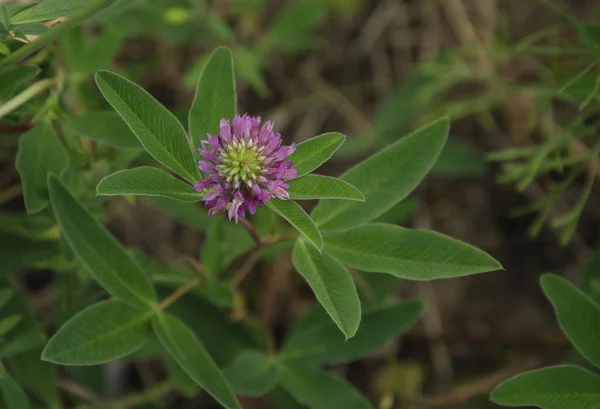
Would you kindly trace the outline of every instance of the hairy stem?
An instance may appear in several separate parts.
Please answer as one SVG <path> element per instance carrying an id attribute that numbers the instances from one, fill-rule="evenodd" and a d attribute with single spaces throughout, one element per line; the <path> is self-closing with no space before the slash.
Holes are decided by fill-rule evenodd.
<path id="1" fill-rule="evenodd" d="M 46 79 L 35 83 L 8 101 L 0 107 L 0 119 L 19 107 L 31 99 L 45 91 L 50 88 L 56 85 L 55 81 L 51 79 Z"/>
<path id="2" fill-rule="evenodd" d="M 200 279 L 197 277 L 189 281 L 184 284 L 170 295 L 160 302 L 155 308 L 156 311 L 162 311 L 175 302 L 190 291 L 197 285 L 200 283 Z"/>

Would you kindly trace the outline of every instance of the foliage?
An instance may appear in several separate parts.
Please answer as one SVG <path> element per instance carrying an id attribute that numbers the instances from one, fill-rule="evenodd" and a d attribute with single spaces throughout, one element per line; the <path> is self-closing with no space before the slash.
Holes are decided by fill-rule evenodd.
<path id="1" fill-rule="evenodd" d="M 344 19 L 367 2 L 298 0 L 271 11 L 266 1 L 140 0 L 48 0 L 29 4 L 1 2 L 0 13 L 0 126 L 4 128 L 0 166 L 15 167 L 23 200 L 0 217 L 0 408 L 164 407 L 165 395 L 178 395 L 179 400 L 233 409 L 245 407 L 245 398 L 265 398 L 277 408 L 384 408 L 329 366 L 353 363 L 383 350 L 416 324 L 426 307 L 425 300 L 392 298 L 400 280 L 426 281 L 456 278 L 504 269 L 501 264 L 484 250 L 439 232 L 401 227 L 420 206 L 418 187 L 430 173 L 439 178 L 482 177 L 491 169 L 480 151 L 450 136 L 454 123 L 471 113 L 487 127 L 494 128 L 493 110 L 510 102 L 506 96 L 526 88 L 497 78 L 494 70 L 484 73 L 452 52 L 420 66 L 413 78 L 374 107 L 373 120 L 348 137 L 337 131 L 304 136 L 287 159 L 293 163 L 284 187 L 269 187 L 264 205 L 239 220 L 208 212 L 206 205 L 214 191 L 197 187 L 209 172 L 203 171 L 201 149 L 223 130 L 222 118 L 231 122 L 243 108 L 259 111 L 273 94 L 277 59 L 301 59 L 305 53 L 327 50 L 327 38 L 320 33 L 329 17 Z M 560 229 L 563 244 L 571 239 L 597 176 L 598 140 L 580 137 L 595 132 L 599 84 L 597 27 L 566 17 L 578 32 L 585 70 L 566 74 L 564 84 L 550 71 L 552 88 L 530 87 L 540 106 L 549 107 L 557 101 L 578 107 L 579 112 L 558 120 L 547 112 L 529 111 L 541 140 L 488 154 L 489 161 L 503 162 L 499 179 L 523 191 L 547 175 L 550 179 L 548 192 L 524 210 L 538 213 L 531 233 L 538 233 L 565 190 L 587 172 L 579 201 L 550 224 Z M 598 409 L 600 381 L 595 369 L 561 365 L 524 373 L 500 385 L 492 394 L 492 401 L 507 406 L 536 405 L 544 409 L 572 408 Z M 596 266 L 585 272 L 583 291 L 556 275 L 542 276 L 542 288 L 554 308 L 561 329 L 591 366 L 600 366 L 600 312 Z M 285 332 L 264 323 L 263 288 L 248 278 L 266 265 L 270 275 L 283 274 L 287 264 L 314 301 Z M 141 87 L 152 70 L 121 49 L 150 36 L 160 59 L 169 60 L 173 52 L 195 50 L 180 84 L 169 84 L 174 89 L 191 91 L 189 107 L 173 109 L 155 89 Z M 182 233 L 177 258 L 150 249 L 144 233 L 134 240 L 123 229 L 127 216 L 151 207 L 151 222 L 176 221 Z M 162 379 L 149 382 L 140 375 L 142 387 L 131 395 L 109 400 L 103 372 L 115 360 L 139 369 L 150 362 Z M 28 277 L 50 274 L 53 299 L 39 307 L 23 294 Z M 484 92 L 465 102 L 452 99 L 449 91 L 472 78 L 482 79 Z M 533 50 L 536 39 L 506 48 L 515 55 Z M 268 143 L 247 148 L 264 162 Z M 339 176 L 331 176 L 343 160 L 353 165 Z M 246 102 L 239 91 L 250 88 L 255 99 Z M 151 237 L 161 248 L 169 237 Z M 290 152 L 291 136 L 282 135 Z M 265 120 L 279 115 L 268 111 Z"/>

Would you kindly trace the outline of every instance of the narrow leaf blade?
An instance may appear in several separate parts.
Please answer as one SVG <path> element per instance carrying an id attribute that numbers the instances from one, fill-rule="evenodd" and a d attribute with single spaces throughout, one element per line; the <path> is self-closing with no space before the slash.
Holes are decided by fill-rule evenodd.
<path id="1" fill-rule="evenodd" d="M 578 367 L 569 365 L 550 367 L 524 373 L 506 381 L 497 387 L 491 394 L 491 400 L 500 405 L 512 407 L 535 406 L 544 409 L 597 409 L 600 402 L 600 377 L 588 371 Z"/>
<path id="2" fill-rule="evenodd" d="M 159 169 L 151 167 L 141 167 L 134 169 L 119 171 L 104 178 L 97 186 L 97 194 L 110 196 L 113 195 L 131 195 L 154 196 L 160 196 L 192 203 L 202 201 L 203 194 L 196 192 L 191 186 L 167 173 Z"/>
<path id="3" fill-rule="evenodd" d="M 593 364 L 600 368 L 600 326 L 600 307 L 588 296 L 565 279 L 553 274 L 546 274 L 541 279 L 542 289 L 554 307 L 559 323 L 563 331 L 569 338 L 580 353 L 584 356 Z"/>
<path id="4" fill-rule="evenodd" d="M 71 15 L 79 9 L 87 5 L 88 0 L 47 0 L 22 11 L 13 16 L 11 22 L 16 25 L 51 20 L 57 18 Z"/>
<path id="5" fill-rule="evenodd" d="M 293 264 L 310 286 L 318 300 L 347 339 L 355 335 L 361 319 L 361 310 L 360 301 L 353 281 L 347 269 L 332 257 L 326 254 L 321 254 L 303 240 L 298 240 L 295 245 L 293 253 Z"/>
<path id="6" fill-rule="evenodd" d="M 165 108 L 152 96 L 136 84 L 114 73 L 107 71 L 99 71 L 96 75 L 96 82 L 104 97 L 123 119 L 137 137 L 145 149 L 159 162 L 191 183 L 194 183 L 200 179 L 199 171 L 184 128 L 174 115 Z"/>
<path id="7" fill-rule="evenodd" d="M 200 141 L 205 140 L 207 132 L 212 135 L 218 134 L 220 127 L 220 118 L 231 120 L 236 115 L 236 100 L 235 81 L 233 69 L 233 59 L 231 51 L 227 48 L 221 47 L 214 51 L 207 62 L 201 75 L 197 86 L 194 100 L 189 115 L 189 124 L 194 146 L 200 146 Z"/>
<path id="8" fill-rule="evenodd" d="M 92 111 L 79 115 L 70 115 L 66 116 L 64 123 L 67 127 L 80 135 L 84 136 L 120 149 L 142 149 L 142 146 L 135 135 L 123 120 L 116 112 L 106 111 Z"/>
<path id="9" fill-rule="evenodd" d="M 374 352 L 380 348 L 387 342 L 413 326 L 421 314 L 424 308 L 423 302 L 419 300 L 412 300 L 367 311 L 362 315 L 360 328 L 352 339 L 346 340 L 339 332 L 336 326 L 330 322 L 317 321 L 305 329 L 292 334 L 286 341 L 281 352 L 281 360 L 290 361 L 305 363 L 309 362 L 321 365 L 345 363 L 351 362 Z"/>
<path id="10" fill-rule="evenodd" d="M 159 313 L 153 318 L 152 323 L 154 330 L 160 341 L 170 354 L 187 373 L 193 379 L 227 409 L 242 409 L 219 369 L 191 329 L 178 319 L 166 313 Z"/>
<path id="11" fill-rule="evenodd" d="M 294 162 L 293 168 L 298 171 L 298 177 L 306 175 L 319 167 L 328 160 L 340 147 L 344 142 L 346 137 L 339 133 L 325 133 L 297 144 L 295 152 L 287 159 Z"/>
<path id="12" fill-rule="evenodd" d="M 16 167 L 22 180 L 24 201 L 28 213 L 36 213 L 44 209 L 48 204 L 48 198 L 47 177 L 49 173 L 59 175 L 67 164 L 68 157 L 64 148 L 49 124 L 41 124 L 21 136 L 19 140 L 19 148 L 16 160 Z"/>
<path id="13" fill-rule="evenodd" d="M 84 209 L 66 189 L 57 177 L 51 176 L 48 182 L 50 198 L 55 215 L 68 243 L 81 262 L 98 282 L 111 294 L 132 306 L 146 308 L 153 306 L 156 302 L 156 295 L 149 279 L 136 263 L 125 252 L 120 243 Z"/>
<path id="14" fill-rule="evenodd" d="M 297 200 L 322 199 L 335 199 L 365 201 L 364 195 L 354 186 L 340 179 L 332 177 L 317 175 L 307 175 L 296 179 L 288 181 L 289 187 L 288 191 L 290 195 L 290 199 Z"/>
<path id="15" fill-rule="evenodd" d="M 388 224 L 374 223 L 356 227 L 337 234 L 325 237 L 325 250 L 345 264 L 363 271 L 372 272 L 388 273 L 401 278 L 415 280 L 428 280 L 462 276 L 497 270 L 503 268 L 500 263 L 483 251 L 465 243 L 432 231 L 412 230 Z"/>
<path id="16" fill-rule="evenodd" d="M 320 251 L 323 249 L 323 240 L 320 232 L 311 218 L 297 203 L 291 200 L 285 200 L 273 199 L 266 205 L 272 210 L 288 221 L 289 223 L 301 233 Z"/>
<path id="17" fill-rule="evenodd" d="M 43 360 L 62 365 L 95 365 L 104 363 L 124 357 L 140 349 L 148 341 L 150 313 L 132 307 L 118 300 L 111 300 L 98 303 L 83 310 L 67 321 L 49 341 L 42 354 Z"/>
<path id="18" fill-rule="evenodd" d="M 448 118 L 442 118 L 416 131 L 365 160 L 346 172 L 341 178 L 359 189 L 365 195 L 365 203 L 344 201 L 326 201 L 319 203 L 312 213 L 313 218 L 318 226 L 323 230 L 340 230 L 372 221 L 390 209 L 396 204 L 407 197 L 416 187 L 434 165 L 447 139 L 450 124 Z"/>
<path id="19" fill-rule="evenodd" d="M 9 376 L 4 374 L 0 374 L 0 392 L 7 409 L 29 409 L 29 402 L 25 393 L 17 383 Z"/>
<path id="20" fill-rule="evenodd" d="M 373 405 L 351 385 L 338 377 L 332 374 L 318 370 L 299 368 L 286 368 L 283 372 L 282 383 L 283 388 L 287 391 L 298 401 L 310 409 L 346 408 L 359 409 L 374 409 Z"/>
<path id="21" fill-rule="evenodd" d="M 231 386 L 236 393 L 244 396 L 259 397 L 269 392 L 276 386 L 280 379 L 281 375 L 280 370 L 275 361 L 268 356 L 260 352 L 254 351 L 249 351 L 238 355 L 232 364 L 224 370 L 224 375 Z"/>

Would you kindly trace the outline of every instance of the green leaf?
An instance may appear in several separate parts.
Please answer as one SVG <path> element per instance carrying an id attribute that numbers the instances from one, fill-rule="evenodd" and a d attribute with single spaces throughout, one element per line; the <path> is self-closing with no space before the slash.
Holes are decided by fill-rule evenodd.
<path id="1" fill-rule="evenodd" d="M 9 302 L 12 297 L 14 293 L 15 292 L 11 289 L 9 288 L 5 288 L 0 290 L 0 310 Z"/>
<path id="2" fill-rule="evenodd" d="M 56 366 L 40 360 L 41 349 L 46 340 L 43 330 L 37 319 L 29 308 L 30 303 L 21 292 L 16 291 L 2 310 L 2 316 L 17 314 L 22 318 L 13 330 L 4 337 L 4 342 L 0 350 L 0 357 L 7 365 L 14 379 L 24 388 L 35 394 L 37 401 L 43 403 L 43 408 L 59 408 L 56 375 Z M 7 280 L 0 278 L 0 288 L 8 288 L 9 284 Z"/>
<path id="3" fill-rule="evenodd" d="M 317 175 L 307 175 L 298 179 L 290 180 L 288 191 L 290 195 L 290 199 L 297 200 L 322 199 L 338 199 L 364 201 L 364 196 L 359 190 L 349 183 L 333 177 Z"/>
<path id="4" fill-rule="evenodd" d="M 286 52 L 300 52 L 305 50 L 314 48 L 320 43 L 320 39 L 316 34 L 315 30 L 317 25 L 326 17 L 326 7 L 321 1 L 301 0 L 292 3 L 276 16 L 266 35 L 267 41 L 279 50 Z"/>
<path id="5" fill-rule="evenodd" d="M 259 397 L 271 391 L 277 384 L 281 377 L 280 369 L 272 358 L 260 352 L 253 351 L 249 351 L 238 355 L 231 365 L 225 369 L 223 374 L 235 393 L 241 395 L 255 397 Z"/>
<path id="6" fill-rule="evenodd" d="M 449 139 L 443 149 L 431 172 L 437 176 L 453 178 L 460 177 L 479 177 L 485 175 L 488 170 L 487 163 L 483 154 L 472 146 L 457 140 Z"/>
<path id="7" fill-rule="evenodd" d="M 195 147 L 199 147 L 201 141 L 206 139 L 206 134 L 218 134 L 220 129 L 220 118 L 231 120 L 236 115 L 236 99 L 235 82 L 233 70 L 233 60 L 231 52 L 228 48 L 221 47 L 214 51 L 207 62 L 199 79 L 194 100 L 189 115 L 189 125 L 193 143 Z"/>
<path id="8" fill-rule="evenodd" d="M 200 389 L 198 385 L 170 355 L 165 355 L 164 360 L 167 372 L 176 388 L 186 397 L 190 399 L 194 398 L 199 393 Z"/>
<path id="9" fill-rule="evenodd" d="M 5 3 L 4 3 L 0 5 L 0 24 L 3 28 L 8 29 L 11 25 L 11 16 L 12 14 L 8 7 L 9 6 Z"/>
<path id="10" fill-rule="evenodd" d="M 2 260 L 2 268 L 6 271 L 17 270 L 29 266 L 31 267 L 43 265 L 51 260 L 60 254 L 58 242 L 49 240 L 33 240 L 21 237 L 15 234 L 0 232 L 0 260 Z"/>
<path id="11" fill-rule="evenodd" d="M 67 164 L 67 153 L 50 125 L 46 124 L 37 126 L 20 137 L 16 161 L 16 167 L 22 180 L 25 205 L 28 213 L 35 213 L 44 209 L 48 204 L 47 178 L 48 174 L 60 174 Z"/>
<path id="12" fill-rule="evenodd" d="M 18 13 L 12 17 L 12 24 L 18 25 L 27 23 L 40 22 L 55 19 L 61 17 L 68 16 L 74 13 L 78 10 L 87 5 L 88 0 L 46 0 L 42 2 Z"/>
<path id="13" fill-rule="evenodd" d="M 287 159 L 294 162 L 293 168 L 298 171 L 298 177 L 308 174 L 319 167 L 324 163 L 330 159 L 332 155 L 336 152 L 345 141 L 346 137 L 339 133 L 325 133 L 297 144 L 295 152 Z"/>
<path id="14" fill-rule="evenodd" d="M 385 223 L 402 224 L 408 221 L 417 211 L 422 203 L 418 199 L 414 198 L 408 198 L 397 204 L 385 213 L 380 216 L 375 220 L 376 222 Z"/>
<path id="15" fill-rule="evenodd" d="M 374 223 L 353 228 L 325 238 L 325 250 L 345 264 L 363 271 L 372 272 L 388 273 L 401 278 L 415 280 L 428 280 L 461 276 L 497 270 L 503 266 L 485 252 L 465 243 L 432 231 L 412 230 L 388 224 Z"/>
<path id="16" fill-rule="evenodd" d="M 26 35 L 41 35 L 48 31 L 51 28 L 46 25 L 39 23 L 29 23 L 22 25 L 18 26 L 18 31 Z"/>
<path id="17" fill-rule="evenodd" d="M 69 128 L 78 134 L 120 149 L 143 149 L 139 141 L 131 130 L 123 120 L 117 113 L 108 111 L 92 111 L 79 115 L 67 115 L 63 123 Z"/>
<path id="18" fill-rule="evenodd" d="M 332 374 L 317 370 L 310 369 L 288 368 L 283 369 L 282 386 L 286 390 L 299 402 L 311 409 L 330 409 L 334 408 L 355 409 L 373 409 L 373 405 L 351 385 L 343 380 Z"/>
<path id="19" fill-rule="evenodd" d="M 235 70 L 238 75 L 248 81 L 248 82 L 261 97 L 266 97 L 271 95 L 271 92 L 265 81 L 262 72 L 262 66 L 264 57 L 260 54 L 260 50 L 252 50 L 240 45 L 238 45 L 233 48 L 233 55 L 235 66 Z"/>
<path id="20" fill-rule="evenodd" d="M 230 312 L 218 308 L 207 300 L 195 294 L 187 294 L 169 307 L 167 311 L 180 319 L 190 327 L 220 368 L 230 364 L 237 355 L 249 349 L 260 349 L 263 345 L 256 340 L 256 335 L 249 326 L 241 322 L 231 322 Z M 160 294 L 165 297 L 172 293 L 172 289 L 161 291 Z M 202 325 L 198 325 L 198 316 L 202 316 Z"/>
<path id="21" fill-rule="evenodd" d="M 600 377 L 579 367 L 568 365 L 545 368 L 521 374 L 504 382 L 491 393 L 491 400 L 496 404 L 513 407 L 534 406 L 544 409 L 597 409 L 600 402 Z"/>
<path id="22" fill-rule="evenodd" d="M 215 218 L 209 216 L 206 208 L 195 204 L 187 203 L 176 200 L 158 196 L 148 197 L 151 203 L 177 220 L 187 225 L 200 230 L 206 230 L 211 222 Z"/>
<path id="23" fill-rule="evenodd" d="M 151 312 L 139 310 L 117 300 L 110 300 L 97 303 L 83 310 L 67 321 L 49 341 L 42 354 L 43 360 L 62 365 L 94 365 L 104 363 L 124 357 L 140 349 L 146 342 L 148 338 L 148 325 Z"/>
<path id="24" fill-rule="evenodd" d="M 96 75 L 96 82 L 103 95 L 128 125 L 144 147 L 155 159 L 193 184 L 200 179 L 199 171 L 184 128 L 174 115 L 165 108 L 152 96 L 136 84 L 114 73 L 107 71 L 99 71 Z"/>
<path id="25" fill-rule="evenodd" d="M 7 56 L 10 55 L 11 52 L 9 47 L 5 44 L 5 42 L 0 40 L 0 54 Z"/>
<path id="26" fill-rule="evenodd" d="M 26 395 L 19 385 L 10 377 L 8 375 L 0 373 L 0 392 L 7 408 L 8 409 L 25 409 L 29 408 L 29 403 Z"/>
<path id="27" fill-rule="evenodd" d="M 410 328 L 416 323 L 424 308 L 423 302 L 419 300 L 412 300 L 371 310 L 362 314 L 360 329 L 352 339 L 346 340 L 331 322 L 318 321 L 309 323 L 308 327 L 292 333 L 285 343 L 281 351 L 281 359 L 285 361 L 292 361 L 300 363 L 316 363 L 321 365 L 345 363 L 357 360 L 376 351 L 388 342 Z"/>
<path id="28" fill-rule="evenodd" d="M 285 200 L 273 199 L 268 202 L 267 206 L 276 213 L 285 219 L 296 229 L 301 233 L 320 251 L 323 249 L 323 240 L 320 232 L 311 218 L 297 203 L 291 200 Z"/>
<path id="29" fill-rule="evenodd" d="M 353 280 L 347 269 L 332 257 L 326 254 L 319 254 L 312 246 L 308 246 L 304 240 L 297 240 L 293 252 L 293 263 L 297 270 L 304 278 L 315 294 L 318 300 L 347 339 L 355 335 L 361 319 L 361 304 Z"/>
<path id="30" fill-rule="evenodd" d="M 434 165 L 446 141 L 450 124 L 448 118 L 442 118 L 414 132 L 410 135 L 391 145 L 357 165 L 344 174 L 341 178 L 359 189 L 365 196 L 366 202 L 330 201 L 322 201 L 314 210 L 312 214 L 315 221 L 322 230 L 338 230 L 369 222 L 387 211 L 410 194 Z"/>
<path id="31" fill-rule="evenodd" d="M 133 169 L 117 171 L 101 180 L 97 187 L 97 194 L 110 196 L 113 195 L 131 195 L 154 196 L 160 196 L 192 203 L 201 201 L 204 195 L 195 191 L 190 185 L 157 168 L 149 167 L 141 167 Z"/>
<path id="32" fill-rule="evenodd" d="M 35 77 L 39 74 L 40 70 L 38 67 L 28 66 L 19 66 L 15 67 L 9 68 L 0 73 L 0 100 L 5 100 L 9 98 L 14 91 L 16 87 L 29 80 Z"/>
<path id="33" fill-rule="evenodd" d="M 177 318 L 165 313 L 159 313 L 151 320 L 154 330 L 162 344 L 187 374 L 220 403 L 228 409 L 242 409 L 219 369 L 190 328 Z"/>
<path id="34" fill-rule="evenodd" d="M 7 316 L 1 319 L 0 320 L 0 337 L 1 337 L 10 331 L 18 324 L 21 319 L 21 316 L 17 314 L 12 314 L 14 315 Z"/>
<path id="35" fill-rule="evenodd" d="M 156 303 L 156 295 L 149 279 L 139 267 L 124 250 L 120 243 L 81 206 L 62 184 L 57 177 L 51 176 L 48 182 L 51 202 L 55 215 L 63 233 L 72 249 L 82 263 L 92 275 L 108 292 L 135 307 L 149 308 Z"/>
<path id="36" fill-rule="evenodd" d="M 600 368 L 600 325 L 600 307 L 593 300 L 567 280 L 554 274 L 547 274 L 541 277 L 541 283 L 543 291 L 554 307 L 560 327 L 569 338 L 578 351 L 593 364 Z"/>

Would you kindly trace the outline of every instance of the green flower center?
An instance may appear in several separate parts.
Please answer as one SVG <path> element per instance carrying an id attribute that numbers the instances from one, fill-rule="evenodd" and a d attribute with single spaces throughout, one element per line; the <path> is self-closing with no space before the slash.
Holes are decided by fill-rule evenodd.
<path id="1" fill-rule="evenodd" d="M 246 183 L 250 188 L 263 171 L 263 160 L 266 158 L 260 154 L 264 148 L 256 145 L 253 140 L 247 141 L 243 140 L 239 142 L 233 142 L 226 147 L 220 155 L 221 164 L 217 167 L 220 176 L 224 177 L 226 181 L 233 184 L 237 187 L 242 183 Z"/>

